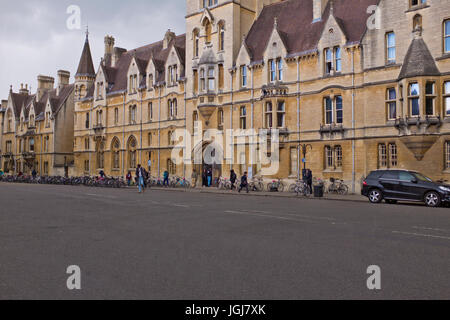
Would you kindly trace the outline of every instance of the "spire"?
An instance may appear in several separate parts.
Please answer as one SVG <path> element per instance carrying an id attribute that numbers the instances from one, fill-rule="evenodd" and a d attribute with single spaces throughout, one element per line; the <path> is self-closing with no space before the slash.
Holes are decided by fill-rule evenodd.
<path id="1" fill-rule="evenodd" d="M 78 67 L 77 72 L 75 76 L 90 76 L 95 77 L 95 69 L 94 69 L 92 57 L 88 37 L 89 33 L 87 28 L 86 33 L 86 39 L 82 53 Z"/>

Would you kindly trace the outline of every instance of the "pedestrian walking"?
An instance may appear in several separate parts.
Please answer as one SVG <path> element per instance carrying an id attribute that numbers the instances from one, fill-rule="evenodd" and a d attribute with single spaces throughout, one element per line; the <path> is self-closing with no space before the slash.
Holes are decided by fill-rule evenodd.
<path id="1" fill-rule="evenodd" d="M 249 192 L 248 178 L 248 174 L 249 173 L 245 172 L 241 179 L 240 190 L 239 188 L 239 193 L 245 188 L 248 194 Z"/>
<path id="2" fill-rule="evenodd" d="M 132 175 L 131 171 L 128 171 L 127 175 L 126 176 L 127 185 L 130 186 L 131 186 Z"/>
<path id="3" fill-rule="evenodd" d="M 202 187 L 207 187 L 207 171 L 208 170 L 204 169 L 202 175 Z"/>
<path id="4" fill-rule="evenodd" d="M 211 187 L 212 183 L 213 173 L 212 175 L 212 170 L 210 167 L 207 171 L 207 179 L 208 187 Z"/>
<path id="5" fill-rule="evenodd" d="M 237 176 L 234 170 L 232 169 L 230 173 L 231 191 L 232 190 L 234 190 L 235 185 L 237 178 Z"/>
<path id="6" fill-rule="evenodd" d="M 169 187 L 169 173 L 167 170 L 165 172 L 164 170 L 163 179 L 164 177 L 163 186 Z"/>
<path id="7" fill-rule="evenodd" d="M 312 193 L 312 189 L 313 179 L 313 175 L 311 170 L 309 168 L 307 171 L 307 180 L 306 182 L 309 187 L 309 191 L 311 195 Z"/>
<path id="8" fill-rule="evenodd" d="M 136 172 L 136 176 L 138 183 L 139 193 L 141 193 L 145 192 L 144 181 L 145 174 L 145 170 L 142 168 L 140 164 L 137 167 Z"/>
<path id="9" fill-rule="evenodd" d="M 37 173 L 35 169 L 33 169 L 32 174 L 33 180 L 35 180 L 37 176 Z"/>
<path id="10" fill-rule="evenodd" d="M 149 174 L 151 174 L 152 161 L 150 158 L 147 163 L 148 171 Z"/>

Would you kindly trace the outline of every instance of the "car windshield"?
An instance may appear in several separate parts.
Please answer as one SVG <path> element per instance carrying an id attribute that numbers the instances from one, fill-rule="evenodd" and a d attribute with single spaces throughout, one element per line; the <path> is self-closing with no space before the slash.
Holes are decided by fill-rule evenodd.
<path id="1" fill-rule="evenodd" d="M 412 173 L 418 180 L 428 182 L 433 182 L 432 179 L 429 178 L 419 173 L 414 172 Z"/>

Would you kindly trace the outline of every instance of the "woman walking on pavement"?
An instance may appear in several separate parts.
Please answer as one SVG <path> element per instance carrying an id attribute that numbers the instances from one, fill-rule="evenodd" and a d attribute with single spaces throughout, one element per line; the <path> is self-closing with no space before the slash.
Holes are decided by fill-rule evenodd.
<path id="1" fill-rule="evenodd" d="M 141 166 L 140 163 L 137 167 L 136 172 L 136 176 L 138 183 L 139 193 L 141 193 L 145 192 L 144 181 L 145 174 L 144 170 Z"/>

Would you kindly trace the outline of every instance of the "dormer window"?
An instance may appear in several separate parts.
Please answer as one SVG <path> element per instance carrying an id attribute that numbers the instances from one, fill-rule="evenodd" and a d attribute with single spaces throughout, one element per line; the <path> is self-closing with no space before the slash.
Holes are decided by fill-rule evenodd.
<path id="1" fill-rule="evenodd" d="M 45 127 L 48 128 L 50 127 L 50 112 L 46 112 L 45 117 Z"/>
<path id="2" fill-rule="evenodd" d="M 138 80 L 137 75 L 130 75 L 129 80 L 129 94 L 133 94 L 137 92 L 138 84 Z"/>
<path id="3" fill-rule="evenodd" d="M 153 88 L 154 83 L 153 74 L 149 74 L 148 77 L 148 86 L 149 88 Z"/>
<path id="4" fill-rule="evenodd" d="M 281 81 L 283 80 L 283 63 L 281 58 L 276 58 L 278 59 L 273 59 L 269 60 L 269 80 L 270 82 Z"/>
<path id="5" fill-rule="evenodd" d="M 97 99 L 102 99 L 103 86 L 103 82 L 98 82 L 97 85 Z"/>
<path id="6" fill-rule="evenodd" d="M 177 67 L 177 65 L 172 65 L 174 66 L 169 66 L 168 74 L 169 76 L 169 81 L 168 81 L 170 86 L 171 86 L 175 85 L 178 80 Z"/>
<path id="7" fill-rule="evenodd" d="M 205 20 L 204 24 L 206 40 L 206 43 L 211 43 L 212 33 L 212 26 L 210 21 L 209 20 Z"/>
<path id="8" fill-rule="evenodd" d="M 35 119 L 34 115 L 30 115 L 29 127 L 34 128 L 35 126 Z"/>
<path id="9" fill-rule="evenodd" d="M 241 69 L 241 87 L 246 87 L 247 85 L 247 68 L 244 64 L 240 69 Z"/>
<path id="10" fill-rule="evenodd" d="M 8 110 L 7 117 L 7 132 L 11 132 L 12 130 L 12 124 L 13 118 L 11 110 Z"/>

